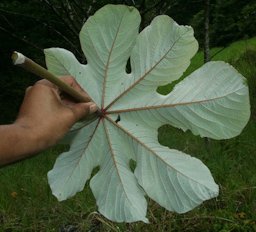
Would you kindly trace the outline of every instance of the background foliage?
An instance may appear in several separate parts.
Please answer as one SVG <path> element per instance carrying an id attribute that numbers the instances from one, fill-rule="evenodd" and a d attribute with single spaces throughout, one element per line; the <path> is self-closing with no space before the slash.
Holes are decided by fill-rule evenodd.
<path id="1" fill-rule="evenodd" d="M 1 78 L 0 93 L 0 123 L 10 122 L 14 120 L 19 106 L 23 96 L 25 88 L 36 81 L 31 75 L 11 66 L 10 61 L 10 55 L 13 50 L 18 50 L 42 64 L 44 63 L 42 50 L 44 48 L 57 46 L 66 48 L 74 53 L 81 62 L 85 62 L 83 55 L 81 51 L 78 36 L 81 27 L 88 17 L 101 7 L 107 3 L 135 5 L 139 10 L 142 16 L 142 21 L 141 28 L 145 28 L 154 16 L 161 14 L 167 14 L 172 17 L 180 24 L 185 24 L 192 25 L 195 30 L 195 34 L 202 48 L 203 38 L 204 4 L 205 0 L 156 0 L 152 1 L 148 0 L 114 0 L 110 1 L 98 0 L 76 0 L 72 1 L 64 0 L 1 0 L 0 5 L 0 52 L 1 56 L 0 65 L 0 74 Z M 210 23 L 211 46 L 224 46 L 238 39 L 251 37 L 255 35 L 256 29 L 255 19 L 256 15 L 256 4 L 254 0 L 229 0 L 225 1 L 219 0 L 211 0 Z"/>

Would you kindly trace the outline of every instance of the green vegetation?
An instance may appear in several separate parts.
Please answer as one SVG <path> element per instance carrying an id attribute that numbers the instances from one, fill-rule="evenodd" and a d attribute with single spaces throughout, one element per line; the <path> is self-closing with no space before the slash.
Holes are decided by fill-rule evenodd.
<path id="1" fill-rule="evenodd" d="M 0 113 L 0 124 L 12 123 L 14 121 L 23 98 L 26 87 L 34 84 L 38 78 L 18 68 L 14 68 L 11 62 L 10 57 L 13 51 L 19 51 L 28 56 L 40 64 L 44 63 L 44 59 L 43 48 L 56 47 L 62 47 L 74 53 L 80 62 L 85 63 L 85 58 L 81 50 L 78 35 L 83 23 L 98 9 L 107 4 L 122 4 L 135 5 L 142 16 L 141 30 L 157 15 L 166 14 L 170 16 L 181 25 L 190 25 L 194 28 L 196 37 L 202 48 L 204 43 L 204 14 L 205 0 L 130 0 L 74 0 L 70 1 L 50 0 L 0 0 L 0 52 L 1 56 L 0 63 Z M 240 39 L 249 38 L 255 35 L 256 28 L 255 19 L 256 5 L 255 0 L 248 0 L 244 1 L 238 0 L 212 0 L 210 6 L 210 42 L 211 46 L 224 46 Z"/>
<path id="2" fill-rule="evenodd" d="M 256 231 L 256 175 L 255 171 L 256 163 L 256 145 L 255 141 L 256 133 L 256 69 L 255 65 L 256 57 L 256 38 L 235 42 L 214 56 L 214 60 L 224 60 L 231 63 L 247 78 L 250 90 L 252 113 L 250 121 L 240 136 L 229 140 L 211 141 L 206 145 L 205 140 L 169 126 L 164 126 L 159 129 L 159 141 L 164 145 L 192 154 L 200 159 L 208 166 L 220 188 L 220 194 L 218 198 L 209 201 L 190 212 L 182 215 L 169 212 L 160 207 L 153 201 L 149 201 L 148 217 L 151 224 L 138 223 L 128 224 L 117 224 L 109 221 L 97 213 L 97 209 L 93 195 L 88 187 L 74 197 L 64 202 L 58 202 L 51 194 L 46 178 L 47 171 L 51 169 L 57 156 L 64 148 L 59 146 L 49 150 L 31 159 L 9 166 L 0 169 L 0 231 L 12 232 L 17 231 L 129 231 L 192 231 L 239 231 L 243 232 Z M 200 51 L 195 57 L 186 75 L 191 72 L 202 64 L 202 55 Z M 172 86 L 160 87 L 161 92 L 168 92 Z M 222 48 L 215 48 L 210 52 L 214 54 Z"/>

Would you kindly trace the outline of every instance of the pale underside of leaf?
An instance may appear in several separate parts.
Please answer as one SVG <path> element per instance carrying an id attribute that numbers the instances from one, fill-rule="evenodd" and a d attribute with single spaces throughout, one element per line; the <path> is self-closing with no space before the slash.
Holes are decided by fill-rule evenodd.
<path id="1" fill-rule="evenodd" d="M 60 201 L 68 198 L 76 194 L 77 192 L 82 191 L 86 182 L 90 177 L 93 168 L 99 164 L 99 157 L 95 156 L 93 150 L 97 155 L 97 149 L 99 153 L 102 151 L 101 147 L 98 143 L 98 139 L 102 139 L 101 138 L 100 130 L 97 130 L 99 122 L 96 121 L 91 124 L 82 130 L 77 134 L 69 151 L 61 154 L 57 159 L 54 166 L 52 170 L 48 172 L 48 181 L 51 187 L 53 193 Z"/>
<path id="2" fill-rule="evenodd" d="M 126 99 L 126 94 L 128 93 L 141 98 L 145 93 L 154 92 L 159 85 L 163 85 L 172 82 L 180 77 L 190 64 L 190 60 L 194 55 L 198 49 L 198 45 L 193 35 L 193 28 L 186 26 L 180 26 L 168 16 L 158 16 L 153 20 L 151 24 L 140 33 L 131 54 L 131 65 L 132 71 L 130 75 L 121 83 L 119 95 L 105 107 L 108 109 L 119 100 Z M 111 86 L 106 86 L 106 88 L 111 88 Z"/>
<path id="3" fill-rule="evenodd" d="M 132 157 L 133 152 L 127 141 L 120 139 L 119 131 L 116 127 L 105 120 L 103 120 L 101 124 L 103 124 L 105 139 L 108 142 L 105 148 L 106 152 L 100 164 L 100 171 L 91 179 L 90 185 L 94 195 L 97 200 L 97 204 L 100 212 L 108 218 L 120 222 L 126 221 L 127 222 L 131 222 L 139 220 L 146 222 L 149 222 L 145 216 L 146 214 L 147 204 L 144 197 L 144 193 L 138 184 L 133 172 L 131 170 L 129 166 L 129 161 Z"/>
<path id="4" fill-rule="evenodd" d="M 80 39 L 83 51 L 88 61 L 88 65 L 90 68 L 93 79 L 97 81 L 99 91 L 101 95 L 99 108 L 104 108 L 108 101 L 112 101 L 115 96 L 119 94 L 121 84 L 127 77 L 125 70 L 126 65 L 137 36 L 140 22 L 140 15 L 136 8 L 130 8 L 126 6 L 113 7 L 110 4 L 109 7 L 101 8 L 94 16 L 90 17 L 84 25 L 80 33 Z M 109 15 L 113 15 L 113 17 L 109 17 Z"/>
<path id="5" fill-rule="evenodd" d="M 223 62 L 210 62 L 193 73 L 178 84 L 170 94 L 163 96 L 155 92 L 146 94 L 143 97 L 134 99 L 134 92 L 126 96 L 123 101 L 121 99 L 108 110 L 109 114 L 120 114 L 123 120 L 128 120 L 136 122 L 140 117 L 149 124 L 152 129 L 156 129 L 164 124 L 170 124 L 184 130 L 190 130 L 196 135 L 218 139 L 224 139 L 233 137 L 239 134 L 246 124 L 250 116 L 250 112 L 248 88 L 243 77 L 231 66 Z"/>
<path id="6" fill-rule="evenodd" d="M 86 65 L 80 64 L 72 53 L 67 50 L 60 48 L 49 48 L 51 49 L 46 49 L 44 50 L 46 62 L 47 67 L 49 71 L 58 76 L 62 76 L 69 75 L 73 76 L 81 86 L 89 95 L 92 99 L 97 105 L 100 105 L 101 97 L 100 93 L 99 91 L 95 91 L 95 89 L 98 89 L 98 83 L 92 78 L 94 77 L 91 73 L 91 68 Z"/>
<path id="7" fill-rule="evenodd" d="M 207 64 L 176 85 L 172 92 L 164 97 L 156 92 L 157 86 L 169 83 L 179 78 L 189 65 L 191 57 L 195 54 L 198 46 L 191 27 L 177 25 L 169 16 L 160 16 L 155 18 L 150 25 L 138 35 L 140 19 L 138 11 L 132 7 L 107 5 L 100 10 L 86 22 L 80 33 L 81 45 L 88 61 L 88 65 L 81 65 L 76 59 L 73 54 L 65 50 L 57 48 L 45 50 L 48 69 L 57 75 L 73 75 L 90 96 L 102 110 L 102 116 L 97 120 L 73 134 L 70 151 L 64 153 L 57 159 L 53 169 L 48 175 L 50 185 L 53 193 L 60 201 L 72 196 L 77 192 L 82 190 L 86 181 L 90 178 L 93 168 L 99 166 L 99 171 L 91 180 L 90 185 L 101 213 L 106 217 L 114 221 L 120 222 L 147 221 L 146 214 L 147 204 L 144 195 L 146 194 L 168 210 L 182 213 L 192 209 L 204 201 L 218 195 L 218 188 L 208 169 L 201 161 L 183 153 L 160 145 L 157 139 L 157 130 L 161 125 L 170 124 L 184 130 L 191 130 L 193 133 L 217 139 L 233 137 L 241 132 L 249 117 L 249 106 L 248 89 L 244 82 L 244 78 L 228 65 L 222 62 L 213 62 Z M 125 70 L 127 61 L 130 56 L 132 72 L 128 75 Z M 135 172 L 131 171 L 130 160 L 136 160 Z"/>
<path id="8" fill-rule="evenodd" d="M 198 205 L 203 201 L 218 196 L 218 187 L 215 183 L 208 169 L 201 161 L 183 153 L 175 150 L 171 150 L 166 147 L 161 146 L 157 140 L 157 132 L 144 126 L 146 124 L 138 124 L 125 122 L 116 124 L 109 116 L 106 121 L 109 121 L 119 132 L 120 140 L 124 140 L 129 141 L 130 145 L 133 149 L 133 153 L 136 154 L 136 158 L 137 166 L 135 170 L 135 175 L 141 185 L 147 194 L 149 196 L 161 205 L 169 210 L 181 213 L 187 212 Z"/>

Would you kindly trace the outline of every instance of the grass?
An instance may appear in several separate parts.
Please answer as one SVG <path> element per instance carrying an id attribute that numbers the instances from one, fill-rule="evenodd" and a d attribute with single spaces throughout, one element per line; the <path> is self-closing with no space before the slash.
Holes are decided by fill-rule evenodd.
<path id="1" fill-rule="evenodd" d="M 41 231 L 88 231 L 92 232 L 103 231 L 180 231 L 184 232 L 205 231 L 219 231 L 223 232 L 234 231 L 256 231 L 256 175 L 255 171 L 256 163 L 256 121 L 255 107 L 256 87 L 255 81 L 256 75 L 256 38 L 237 42 L 217 54 L 214 59 L 224 60 L 230 62 L 248 79 L 252 108 L 252 117 L 240 136 L 229 140 L 217 141 L 210 140 L 209 152 L 203 139 L 188 132 L 184 133 L 179 130 L 166 125 L 159 129 L 159 141 L 164 145 L 183 151 L 200 159 L 208 166 L 220 188 L 220 194 L 218 198 L 206 202 L 190 212 L 180 215 L 167 211 L 149 199 L 148 216 L 151 224 L 144 224 L 140 222 L 130 224 L 110 222 L 98 213 L 94 198 L 88 185 L 88 183 L 83 191 L 67 201 L 59 202 L 53 197 L 47 183 L 46 174 L 52 167 L 57 156 L 64 148 L 60 146 L 56 147 L 30 159 L 0 169 L 0 232 Z M 202 64 L 202 53 L 199 52 L 192 61 L 191 67 L 187 70 L 186 75 L 194 70 Z M 159 89 L 163 92 L 167 92 L 173 87 L 169 85 Z M 221 48 L 215 48 L 210 52 L 215 53 Z"/>

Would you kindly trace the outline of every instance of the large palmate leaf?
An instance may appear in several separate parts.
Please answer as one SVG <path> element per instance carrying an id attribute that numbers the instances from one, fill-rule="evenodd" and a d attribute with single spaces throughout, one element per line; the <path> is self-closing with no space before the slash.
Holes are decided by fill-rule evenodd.
<path id="1" fill-rule="evenodd" d="M 177 84 L 173 90 L 168 95 L 164 96 L 156 92 L 157 87 L 171 82 L 179 78 L 190 64 L 190 60 L 197 50 L 198 46 L 193 34 L 192 28 L 187 26 L 180 26 L 168 16 L 158 16 L 139 34 L 140 15 L 134 7 L 107 5 L 87 20 L 80 33 L 81 46 L 88 62 L 85 66 L 80 64 L 71 52 L 58 48 L 45 49 L 46 61 L 49 70 L 57 75 L 64 75 L 68 74 L 73 75 L 98 106 L 101 112 L 101 116 L 86 126 L 72 133 L 69 151 L 62 154 L 57 159 L 53 169 L 47 174 L 53 194 L 60 200 L 65 200 L 83 189 L 86 181 L 90 179 L 93 168 L 99 167 L 99 172 L 90 180 L 90 186 L 96 199 L 99 210 L 103 215 L 112 220 L 119 222 L 147 221 L 146 214 L 147 205 L 145 195 L 147 195 L 164 207 L 169 210 L 181 213 L 189 211 L 204 201 L 218 195 L 218 188 L 207 167 L 199 160 L 181 152 L 160 145 L 157 138 L 157 129 L 164 124 L 170 124 L 185 131 L 190 130 L 196 135 L 218 139 L 225 139 L 233 137 L 239 134 L 249 119 L 249 110 L 248 89 L 244 79 L 234 68 L 223 62 L 212 62 L 208 63 Z M 125 72 L 129 57 L 131 66 L 131 73 Z M 136 167 L 131 167 L 131 160 L 136 161 Z"/>

